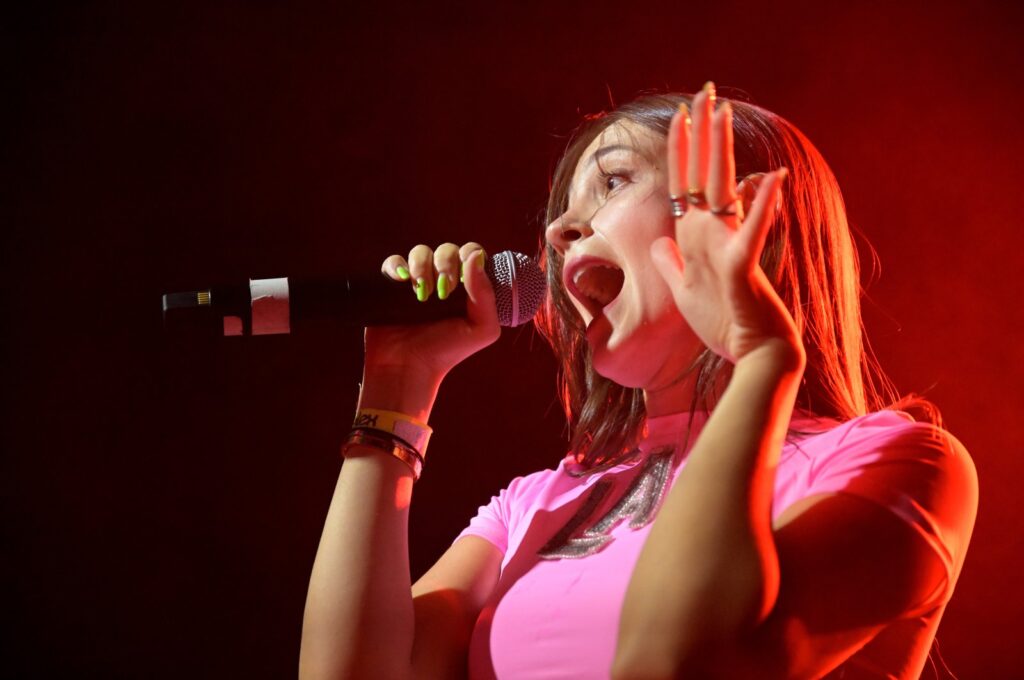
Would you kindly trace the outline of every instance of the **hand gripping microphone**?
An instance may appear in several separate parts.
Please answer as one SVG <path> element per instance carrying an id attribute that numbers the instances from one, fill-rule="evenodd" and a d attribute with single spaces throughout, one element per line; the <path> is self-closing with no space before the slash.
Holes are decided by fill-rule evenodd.
<path id="1" fill-rule="evenodd" d="M 186 330 L 205 334 L 231 336 L 300 333 L 303 326 L 325 320 L 352 326 L 399 325 L 417 324 L 465 316 L 467 296 L 462 285 L 445 301 L 433 297 L 424 302 L 417 301 L 407 282 L 397 282 L 383 275 L 376 274 L 334 279 L 310 279 L 294 278 L 250 279 L 248 284 L 216 286 L 200 290 L 165 294 L 162 303 L 165 330 L 173 331 Z M 502 326 L 514 327 L 531 320 L 543 301 L 546 290 L 545 278 L 537 263 L 522 253 L 504 251 L 485 260 L 485 271 L 494 287 L 498 318 Z"/>

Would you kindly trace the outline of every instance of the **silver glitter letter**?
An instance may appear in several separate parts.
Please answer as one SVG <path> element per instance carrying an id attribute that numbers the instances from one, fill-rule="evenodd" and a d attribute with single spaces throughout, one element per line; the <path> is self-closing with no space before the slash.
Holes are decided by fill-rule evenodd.
<path id="1" fill-rule="evenodd" d="M 674 447 L 668 446 L 652 451 L 644 462 L 638 475 L 615 506 L 595 523 L 581 532 L 577 531 L 612 488 L 614 482 L 606 477 L 596 483 L 587 499 L 573 516 L 537 554 L 544 559 L 581 558 L 596 553 L 614 538 L 610 534 L 613 528 L 623 520 L 628 518 L 630 529 L 638 529 L 650 523 L 654 518 L 667 490 L 671 476 Z"/>

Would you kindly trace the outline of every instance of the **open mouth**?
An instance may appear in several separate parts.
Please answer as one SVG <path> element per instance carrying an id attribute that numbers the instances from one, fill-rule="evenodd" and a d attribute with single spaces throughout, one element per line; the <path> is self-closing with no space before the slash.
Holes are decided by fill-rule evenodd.
<path id="1" fill-rule="evenodd" d="M 570 280 L 570 292 L 579 299 L 590 312 L 595 315 L 614 300 L 621 292 L 624 282 L 624 274 L 622 270 L 610 264 L 593 262 L 575 269 Z"/>

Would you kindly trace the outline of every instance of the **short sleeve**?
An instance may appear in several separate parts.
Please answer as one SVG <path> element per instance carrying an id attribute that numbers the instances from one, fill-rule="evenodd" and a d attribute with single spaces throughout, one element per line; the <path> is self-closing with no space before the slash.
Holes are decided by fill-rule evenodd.
<path id="1" fill-rule="evenodd" d="M 497 547 L 503 554 L 507 552 L 509 532 L 509 509 L 508 505 L 510 493 L 508 489 L 503 489 L 487 504 L 479 507 L 477 514 L 470 520 L 470 524 L 456 537 L 456 541 L 465 536 L 474 535 L 485 539 Z"/>
<path id="2" fill-rule="evenodd" d="M 843 493 L 856 495 L 885 507 L 917 531 L 928 543 L 945 566 L 947 578 L 942 592 L 936 593 L 934 605 L 949 598 L 963 562 L 974 524 L 977 507 L 977 475 L 972 461 L 963 445 L 949 433 L 933 425 L 904 421 L 886 426 L 866 424 L 862 432 L 852 431 L 825 455 L 815 459 L 808 491 L 810 495 L 822 493 Z"/>

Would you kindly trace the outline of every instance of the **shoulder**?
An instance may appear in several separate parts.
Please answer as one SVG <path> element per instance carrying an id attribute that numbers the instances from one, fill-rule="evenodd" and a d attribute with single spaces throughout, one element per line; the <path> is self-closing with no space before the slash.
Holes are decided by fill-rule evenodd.
<path id="1" fill-rule="evenodd" d="M 778 471 L 776 492 L 780 510 L 803 497 L 827 493 L 847 493 L 874 500 L 901 514 L 913 514 L 919 523 L 921 514 L 929 515 L 941 525 L 961 527 L 958 533 L 968 532 L 973 523 L 976 512 L 978 490 L 977 474 L 973 461 L 963 444 L 948 431 L 929 422 L 920 422 L 899 411 L 883 410 L 824 427 L 818 431 L 794 436 L 783 452 Z"/>
<path id="2" fill-rule="evenodd" d="M 930 423 L 916 421 L 909 415 L 901 411 L 891 410 L 881 410 L 842 421 L 800 413 L 794 415 L 789 429 L 801 443 L 820 445 L 838 445 L 849 444 L 880 436 L 885 437 L 921 429 L 941 430 Z"/>
<path id="3" fill-rule="evenodd" d="M 514 478 L 507 487 L 510 491 L 514 490 L 519 493 L 531 491 L 557 483 L 566 478 L 572 478 L 571 471 L 575 465 L 571 456 L 567 455 L 554 467 L 536 471 Z"/>
<path id="4" fill-rule="evenodd" d="M 514 478 L 485 504 L 480 506 L 476 515 L 471 519 L 470 524 L 455 540 L 469 534 L 482 536 L 496 545 L 503 552 L 507 552 L 509 537 L 513 535 L 518 527 L 528 525 L 529 517 L 538 510 L 561 507 L 581 494 L 599 478 L 602 474 L 586 475 L 573 474 L 573 465 L 571 457 L 567 456 L 555 468 L 541 470 Z"/>
<path id="5" fill-rule="evenodd" d="M 825 494 L 855 495 L 888 509 L 927 537 L 951 565 L 961 560 L 973 528 L 977 510 L 978 486 L 976 469 L 964 445 L 948 431 L 929 422 L 915 421 L 906 414 L 896 411 L 880 411 L 855 418 L 797 440 L 789 445 L 780 464 L 776 498 L 780 512 L 800 499 Z"/>
<path id="6" fill-rule="evenodd" d="M 565 456 L 556 467 L 536 471 L 513 478 L 508 484 L 495 498 L 507 504 L 531 504 L 541 497 L 553 491 L 564 491 L 574 486 L 580 485 L 585 478 L 573 473 L 576 469 L 571 456 Z"/>
<path id="7" fill-rule="evenodd" d="M 801 428 L 821 422 L 807 419 L 794 420 L 794 429 L 798 432 L 787 446 L 784 456 L 804 459 L 811 466 L 812 476 L 837 467 L 915 461 L 950 473 L 977 478 L 973 463 L 966 448 L 952 433 L 930 422 L 914 421 L 906 412 L 883 410 L 857 417 L 841 423 L 833 421 L 818 430 L 799 434 Z"/>

